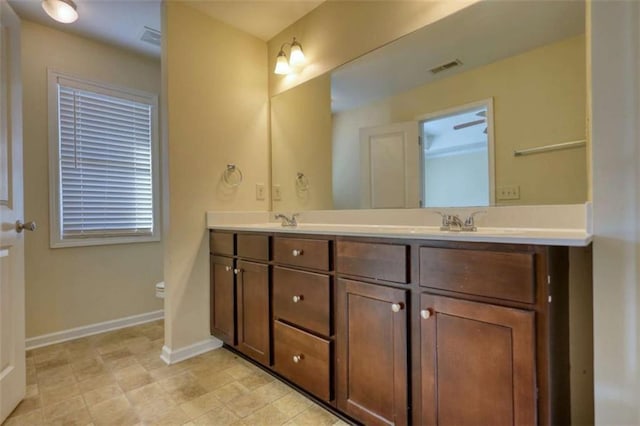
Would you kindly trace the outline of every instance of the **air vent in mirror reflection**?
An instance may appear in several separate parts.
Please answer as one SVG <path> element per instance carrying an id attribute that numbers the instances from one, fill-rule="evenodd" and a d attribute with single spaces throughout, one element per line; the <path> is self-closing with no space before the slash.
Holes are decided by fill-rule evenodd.
<path id="1" fill-rule="evenodd" d="M 438 66 L 437 66 L 431 69 L 430 70 L 431 73 L 436 74 L 440 72 L 445 71 L 458 66 L 462 65 L 462 62 L 458 59 L 455 60 Z"/>

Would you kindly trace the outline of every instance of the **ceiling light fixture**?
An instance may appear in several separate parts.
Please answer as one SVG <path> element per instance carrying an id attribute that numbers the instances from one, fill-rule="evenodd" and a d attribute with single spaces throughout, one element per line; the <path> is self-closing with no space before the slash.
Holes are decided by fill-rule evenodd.
<path id="1" fill-rule="evenodd" d="M 277 56 L 274 72 L 275 74 L 284 75 L 288 74 L 304 65 L 305 59 L 301 44 L 293 36 L 293 41 L 290 43 L 287 42 L 282 44 L 281 48 Z M 289 55 L 288 59 L 284 49 L 286 46 L 290 46 Z"/>
<path id="2" fill-rule="evenodd" d="M 46 13 L 53 19 L 59 22 L 67 24 L 76 21 L 78 18 L 77 8 L 75 3 L 71 0 L 42 0 L 42 6 Z"/>

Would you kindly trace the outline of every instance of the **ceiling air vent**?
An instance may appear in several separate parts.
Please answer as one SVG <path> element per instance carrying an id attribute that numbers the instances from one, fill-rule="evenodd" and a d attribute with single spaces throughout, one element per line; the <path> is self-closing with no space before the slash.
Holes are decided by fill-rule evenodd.
<path id="1" fill-rule="evenodd" d="M 144 26 L 144 31 L 141 36 L 140 40 L 156 46 L 161 46 L 161 35 L 160 31 L 154 29 L 146 26 Z"/>
<path id="2" fill-rule="evenodd" d="M 431 69 L 430 70 L 431 73 L 436 74 L 450 69 L 458 66 L 462 65 L 462 62 L 458 59 L 455 60 L 438 66 L 437 66 Z"/>

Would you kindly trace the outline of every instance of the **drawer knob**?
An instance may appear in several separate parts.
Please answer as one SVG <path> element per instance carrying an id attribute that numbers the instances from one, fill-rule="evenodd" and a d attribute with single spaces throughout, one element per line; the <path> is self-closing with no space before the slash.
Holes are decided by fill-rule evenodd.
<path id="1" fill-rule="evenodd" d="M 391 306 L 392 311 L 396 313 L 400 311 L 404 308 L 404 305 L 401 303 L 393 303 Z"/>
<path id="2" fill-rule="evenodd" d="M 303 300 L 303 295 L 294 295 L 292 298 L 293 303 L 297 303 Z"/>
<path id="3" fill-rule="evenodd" d="M 303 250 L 294 249 L 293 251 L 292 249 L 292 255 L 295 257 L 301 256 L 303 254 Z"/>
<path id="4" fill-rule="evenodd" d="M 229 270 L 230 272 L 232 268 L 229 266 L 225 266 L 225 271 L 229 272 Z"/>
<path id="5" fill-rule="evenodd" d="M 301 354 L 299 355 L 294 355 L 293 357 L 293 361 L 294 363 L 298 363 L 303 359 L 303 355 Z"/>
<path id="6" fill-rule="evenodd" d="M 424 309 L 420 311 L 420 315 L 422 319 L 429 319 L 432 315 L 432 313 L 430 309 Z"/>

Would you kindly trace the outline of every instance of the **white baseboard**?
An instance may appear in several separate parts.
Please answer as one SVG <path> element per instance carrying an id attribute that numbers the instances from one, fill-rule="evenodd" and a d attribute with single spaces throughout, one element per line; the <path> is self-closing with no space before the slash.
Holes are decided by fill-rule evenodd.
<path id="1" fill-rule="evenodd" d="M 177 363 L 215 349 L 222 348 L 223 342 L 211 336 L 210 338 L 182 348 L 174 350 L 165 345 L 162 349 L 162 353 L 160 357 L 165 363 L 169 365 Z"/>
<path id="2" fill-rule="evenodd" d="M 164 318 L 164 310 L 159 310 L 151 312 L 103 322 L 75 328 L 49 334 L 27 338 L 25 342 L 26 350 L 28 350 L 50 345 L 88 336 L 114 330 L 141 324 L 157 320 Z"/>

